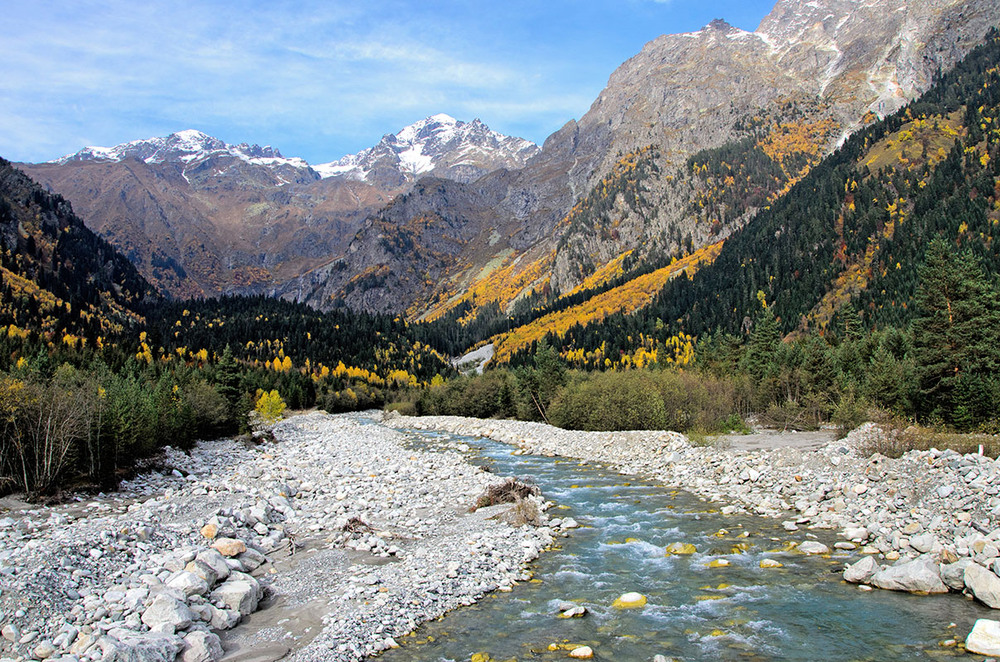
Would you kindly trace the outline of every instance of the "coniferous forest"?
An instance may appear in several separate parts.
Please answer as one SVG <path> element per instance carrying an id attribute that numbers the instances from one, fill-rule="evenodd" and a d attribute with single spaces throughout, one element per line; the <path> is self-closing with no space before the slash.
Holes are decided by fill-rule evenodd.
<path id="1" fill-rule="evenodd" d="M 459 376 L 448 358 L 490 341 L 502 348 L 505 332 L 572 307 L 672 263 L 676 255 L 623 265 L 619 277 L 561 298 L 540 290 L 506 308 L 485 305 L 470 322 L 464 305 L 427 324 L 339 309 L 324 314 L 299 304 L 262 297 L 166 301 L 111 246 L 88 230 L 61 196 L 44 191 L 5 161 L 0 167 L 0 491 L 23 490 L 39 497 L 70 486 L 109 487 L 164 445 L 188 447 L 197 439 L 245 432 L 253 412 L 320 407 L 332 412 L 388 407 L 407 413 L 518 417 L 578 429 L 669 428 L 701 434 L 745 429 L 748 416 L 778 427 L 808 428 L 831 422 L 846 430 L 874 416 L 958 431 L 1000 432 L 1000 289 L 1000 37 L 995 31 L 954 70 L 941 75 L 931 90 L 899 112 L 861 128 L 780 197 L 762 196 L 757 186 L 727 193 L 726 209 L 761 209 L 726 241 L 715 258 L 690 275 L 682 270 L 644 307 L 576 325 L 509 353 L 509 359 L 477 376 Z M 748 153 L 742 172 L 751 183 L 775 166 L 744 139 L 689 162 L 706 166 Z"/>

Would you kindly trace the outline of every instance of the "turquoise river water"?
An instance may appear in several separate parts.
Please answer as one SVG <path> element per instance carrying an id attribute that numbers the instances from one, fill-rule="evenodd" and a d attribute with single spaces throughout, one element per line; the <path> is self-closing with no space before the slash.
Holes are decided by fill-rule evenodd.
<path id="1" fill-rule="evenodd" d="M 983 659 L 940 644 L 951 639 L 963 640 L 976 618 L 989 616 L 990 610 L 959 595 L 923 597 L 885 591 L 864 592 L 841 581 L 843 565 L 858 558 L 851 552 L 838 552 L 827 558 L 780 551 L 788 541 L 805 541 L 808 531 L 785 532 L 773 519 L 723 515 L 693 495 L 635 477 L 624 477 L 611 470 L 564 459 L 512 454 L 512 447 L 483 439 L 412 430 L 412 445 L 429 449 L 456 441 L 470 445 L 470 461 L 487 466 L 497 474 L 530 478 L 559 509 L 550 511 L 552 517 L 574 517 L 582 526 L 533 563 L 534 580 L 517 585 L 512 592 L 492 594 L 475 605 L 454 611 L 401 640 L 402 647 L 382 654 L 382 661 L 468 661 L 475 653 L 488 653 L 492 660 L 568 660 L 567 645 L 590 645 L 597 660 L 646 661 L 658 653 L 681 660 L 796 661 L 940 660 L 955 657 Z M 611 606 L 616 597 L 634 590 L 649 597 L 646 608 L 624 611 Z M 558 602 L 573 601 L 590 610 L 584 618 L 557 619 Z M 699 551 L 691 556 L 665 556 L 664 547 L 674 541 L 693 543 Z M 758 565 L 765 556 L 781 562 L 783 568 L 763 569 Z M 827 532 L 814 532 L 831 547 L 835 540 Z M 716 559 L 728 559 L 729 567 L 709 567 Z"/>

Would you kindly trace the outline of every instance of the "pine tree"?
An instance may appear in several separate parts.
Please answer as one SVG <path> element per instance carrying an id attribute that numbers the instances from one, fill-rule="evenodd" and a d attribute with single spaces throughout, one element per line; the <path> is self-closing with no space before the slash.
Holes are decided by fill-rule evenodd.
<path id="1" fill-rule="evenodd" d="M 781 341 L 780 331 L 772 309 L 767 304 L 763 292 L 758 292 L 758 298 L 763 309 L 754 326 L 743 362 L 744 369 L 758 381 L 775 370 L 774 360 L 775 354 Z"/>
<path id="2" fill-rule="evenodd" d="M 966 429 L 981 421 L 988 410 L 994 410 L 993 376 L 1000 367 L 1000 309 L 995 290 L 974 256 L 968 252 L 959 254 L 942 240 L 934 240 L 928 248 L 916 299 L 920 313 L 913 323 L 914 349 L 921 413 L 940 416 L 947 422 Z"/>

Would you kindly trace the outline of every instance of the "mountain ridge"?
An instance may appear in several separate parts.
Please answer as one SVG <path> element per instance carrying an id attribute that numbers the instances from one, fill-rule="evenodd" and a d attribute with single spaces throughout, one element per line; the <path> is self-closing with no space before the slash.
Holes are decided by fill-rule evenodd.
<path id="1" fill-rule="evenodd" d="M 259 294 L 343 254 L 362 220 L 411 187 L 414 178 L 382 159 L 378 171 L 384 176 L 367 181 L 350 177 L 323 177 L 302 159 L 286 158 L 275 148 L 242 143 L 234 146 L 192 128 L 159 138 L 135 140 L 111 148 L 89 147 L 46 164 L 20 164 L 36 180 L 70 199 L 91 228 L 109 239 L 137 264 L 142 273 L 162 291 L 174 297 L 212 296 L 224 293 Z M 515 164 L 499 151 L 493 160 L 479 149 L 472 165 L 462 162 L 465 147 L 477 147 L 485 139 L 505 141 L 531 151 L 531 142 L 503 136 L 479 122 L 451 124 L 471 127 L 465 134 L 458 132 L 435 149 L 421 150 L 437 175 L 471 177 L 474 173 Z M 419 128 L 435 123 L 423 119 L 399 132 L 412 133 L 411 145 L 424 145 Z M 471 133 L 480 143 L 464 143 L 465 135 Z"/>

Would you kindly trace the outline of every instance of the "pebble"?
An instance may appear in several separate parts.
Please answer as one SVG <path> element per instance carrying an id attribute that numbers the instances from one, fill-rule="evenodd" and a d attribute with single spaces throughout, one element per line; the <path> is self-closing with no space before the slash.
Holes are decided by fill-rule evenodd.
<path id="1" fill-rule="evenodd" d="M 286 660 L 354 661 L 392 647 L 421 623 L 530 578 L 525 565 L 554 541 L 543 499 L 535 496 L 540 526 L 515 528 L 493 516 L 509 505 L 469 514 L 469 508 L 490 484 L 504 480 L 469 463 L 458 446 L 430 451 L 407 448 L 405 436 L 390 428 L 360 423 L 357 416 L 316 413 L 293 417 L 275 426 L 276 442 L 249 447 L 230 439 L 200 443 L 189 452 L 165 448 L 166 472 L 143 474 L 122 484 L 120 491 L 48 509 L 27 510 L 0 521 L 0 527 L 21 533 L 0 535 L 1 613 L 5 614 L 0 660 L 20 641 L 36 659 L 59 659 L 65 662 L 128 657 L 137 645 L 157 650 L 186 662 L 217 660 L 222 652 L 217 637 L 203 634 L 207 625 L 216 631 L 231 629 L 256 609 L 267 592 L 284 591 L 286 604 L 333 595 L 309 644 L 291 651 Z M 322 564 L 305 572 L 295 572 L 301 560 L 322 559 Z M 566 517 L 558 530 L 567 532 L 580 524 Z M 365 524 L 345 532 L 353 519 Z M 276 570 L 275 555 L 287 560 Z"/>

